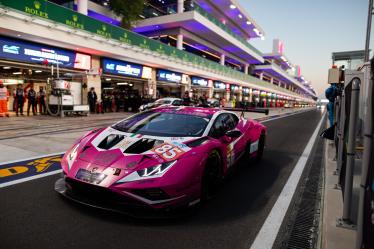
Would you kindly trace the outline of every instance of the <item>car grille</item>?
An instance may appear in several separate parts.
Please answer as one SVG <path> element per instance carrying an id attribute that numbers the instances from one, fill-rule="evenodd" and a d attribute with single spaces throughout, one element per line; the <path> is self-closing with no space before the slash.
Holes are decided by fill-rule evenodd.
<path id="1" fill-rule="evenodd" d="M 77 196 L 81 199 L 87 199 L 91 201 L 109 204 L 122 205 L 129 206 L 127 205 L 134 206 L 146 206 L 142 202 L 126 196 L 115 192 L 107 188 L 102 187 L 74 180 L 70 178 L 66 178 L 65 180 L 67 184 L 68 191 L 75 196 Z"/>

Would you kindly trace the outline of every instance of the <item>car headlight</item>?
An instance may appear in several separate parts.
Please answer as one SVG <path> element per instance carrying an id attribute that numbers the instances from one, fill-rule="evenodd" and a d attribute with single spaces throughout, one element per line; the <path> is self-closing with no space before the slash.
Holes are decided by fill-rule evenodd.
<path id="1" fill-rule="evenodd" d="M 176 161 L 172 161 L 170 162 L 169 162 L 161 164 L 143 169 L 137 171 L 138 175 L 141 177 L 147 177 L 159 175 L 163 175 L 170 167 L 176 163 Z"/>
<path id="2" fill-rule="evenodd" d="M 135 171 L 128 175 L 116 182 L 119 183 L 130 182 L 145 179 L 158 178 L 163 176 L 177 161 L 177 160 L 173 161 L 160 164 L 143 169 Z"/>
<path id="3" fill-rule="evenodd" d="M 67 160 L 69 169 L 70 171 L 71 167 L 77 156 L 77 152 L 79 147 L 79 144 L 77 144 L 70 152 L 67 157 Z"/>

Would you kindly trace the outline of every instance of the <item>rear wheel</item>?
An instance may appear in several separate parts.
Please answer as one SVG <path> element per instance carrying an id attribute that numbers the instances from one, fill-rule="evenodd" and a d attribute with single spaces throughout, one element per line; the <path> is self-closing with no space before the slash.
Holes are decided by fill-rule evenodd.
<path id="1" fill-rule="evenodd" d="M 217 191 L 222 179 L 221 168 L 221 159 L 219 154 L 217 151 L 213 151 L 208 157 L 203 175 L 202 179 L 201 194 L 201 201 L 205 201 L 212 198 L 215 194 Z"/>

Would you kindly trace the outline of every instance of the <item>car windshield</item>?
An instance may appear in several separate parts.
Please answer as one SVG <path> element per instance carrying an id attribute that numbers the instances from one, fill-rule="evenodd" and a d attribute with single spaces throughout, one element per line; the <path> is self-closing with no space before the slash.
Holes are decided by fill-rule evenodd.
<path id="1" fill-rule="evenodd" d="M 184 114 L 161 112 L 149 111 L 147 112 L 139 113 L 116 124 L 111 128 L 124 132 L 140 134 L 145 135 L 160 136 L 169 137 L 200 137 L 203 133 L 209 123 L 210 119 L 206 117 L 202 117 L 189 114 Z"/>
<path id="2" fill-rule="evenodd" d="M 162 99 L 158 99 L 160 100 L 155 101 L 155 104 L 170 104 L 171 102 L 171 100 Z"/>

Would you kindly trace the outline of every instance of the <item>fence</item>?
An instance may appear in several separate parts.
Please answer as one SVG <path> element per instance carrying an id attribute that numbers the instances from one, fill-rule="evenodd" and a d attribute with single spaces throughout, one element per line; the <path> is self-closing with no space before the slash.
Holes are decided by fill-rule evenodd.
<path id="1" fill-rule="evenodd" d="M 357 229 L 356 249 L 367 248 L 374 248 L 374 240 L 371 238 L 374 233 L 374 169 L 372 140 L 373 134 L 372 120 L 373 114 L 373 72 L 374 58 L 371 63 L 367 63 L 358 71 L 345 70 L 345 83 L 338 83 L 338 95 L 335 101 L 335 140 L 337 165 L 336 174 L 339 174 L 339 181 L 336 185 L 341 187 L 343 196 L 343 215 L 337 222 L 337 226 L 352 229 Z M 354 170 L 358 166 L 356 158 L 357 156 L 356 151 L 359 144 L 363 144 L 362 165 L 358 209 L 353 209 L 353 184 Z"/>

